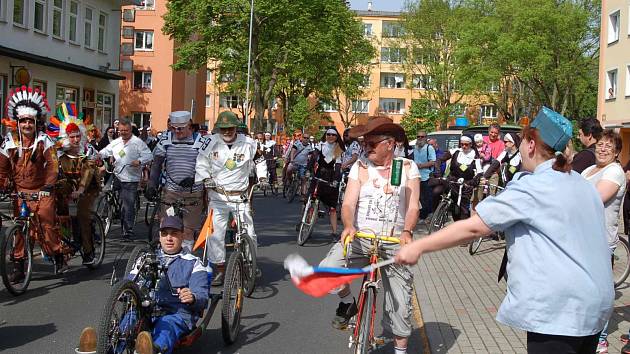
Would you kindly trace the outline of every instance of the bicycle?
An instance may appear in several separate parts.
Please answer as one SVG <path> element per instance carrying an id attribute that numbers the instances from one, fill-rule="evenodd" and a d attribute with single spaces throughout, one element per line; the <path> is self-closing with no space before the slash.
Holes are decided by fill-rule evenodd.
<path id="1" fill-rule="evenodd" d="M 354 347 L 354 354 L 363 354 L 367 353 L 369 349 L 374 349 L 378 343 L 374 334 L 374 327 L 376 311 L 376 296 L 379 288 L 380 276 L 380 267 L 394 263 L 393 259 L 379 262 L 379 251 L 382 243 L 388 243 L 393 244 L 400 243 L 400 239 L 395 237 L 383 236 L 378 235 L 370 230 L 364 229 L 369 232 L 360 231 L 355 234 L 355 238 L 360 238 L 372 240 L 372 244 L 368 253 L 370 267 L 371 271 L 363 277 L 358 304 L 358 312 L 353 326 L 353 330 L 352 334 L 349 338 L 349 348 Z M 348 238 L 346 238 L 344 253 L 346 260 L 346 265 L 348 265 L 351 245 Z"/>
<path id="2" fill-rule="evenodd" d="M 245 296 L 250 297 L 254 290 L 257 273 L 257 263 L 256 246 L 252 238 L 247 232 L 247 226 L 242 219 L 242 206 L 249 207 L 254 189 L 258 184 L 251 185 L 249 189 L 236 197 L 239 199 L 231 198 L 235 196 L 229 194 L 223 187 L 216 185 L 210 178 L 204 182 L 205 187 L 225 196 L 227 202 L 235 204 L 236 208 L 235 212 L 231 213 L 234 219 L 236 229 L 231 244 L 226 244 L 226 248 L 231 246 L 234 249 L 229 258 L 226 266 L 225 275 L 226 282 L 231 279 L 242 277 L 243 288 L 242 290 Z M 236 271 L 236 269 L 242 268 L 242 274 Z"/>
<path id="3" fill-rule="evenodd" d="M 308 197 L 305 205 L 298 230 L 297 242 L 299 246 L 303 246 L 312 234 L 314 226 L 321 211 L 319 207 L 320 203 L 318 196 L 319 183 L 315 183 L 313 191 Z M 311 181 L 321 182 L 334 188 L 337 184 L 317 177 L 310 177 Z"/>
<path id="4" fill-rule="evenodd" d="M 178 200 L 174 202 L 170 203 L 163 201 L 158 197 L 155 202 L 155 206 L 153 209 L 149 224 L 148 233 L 147 235 L 148 239 L 148 243 L 159 239 L 159 225 L 161 218 L 161 210 L 162 206 L 171 207 L 173 208 L 176 215 L 183 219 L 184 214 L 188 212 L 185 208 L 186 207 L 194 206 L 198 204 L 198 201 L 190 202 L 187 203 L 182 200 Z"/>
<path id="5" fill-rule="evenodd" d="M 623 284 L 630 274 L 630 246 L 628 240 L 622 237 L 626 235 L 619 235 L 619 241 L 616 246 L 611 257 L 611 261 L 613 270 L 613 275 L 615 288 Z"/>
<path id="6" fill-rule="evenodd" d="M 471 196 L 474 189 L 473 187 L 466 185 L 464 179 L 460 178 L 456 181 L 450 181 L 445 177 L 439 178 L 448 182 L 448 191 L 442 194 L 441 200 L 432 217 L 428 226 L 429 234 L 443 228 L 448 219 L 449 210 L 453 213 L 461 213 L 462 192 Z M 456 185 L 458 186 L 457 197 L 457 202 L 453 206 L 454 202 L 452 196 L 453 189 Z M 454 210 L 451 209 L 455 206 Z"/>
<path id="7" fill-rule="evenodd" d="M 489 237 L 496 235 L 501 238 L 502 233 L 498 233 L 488 236 L 483 236 L 476 239 L 470 242 L 469 247 L 469 255 L 473 255 L 477 252 L 480 247 L 483 240 Z M 483 186 L 483 200 L 490 194 L 490 190 L 494 188 L 495 195 L 500 192 L 504 190 L 504 187 L 492 184 L 487 184 Z"/>
<path id="8" fill-rule="evenodd" d="M 97 198 L 96 204 L 96 213 L 103 219 L 106 233 L 108 235 L 115 218 L 120 221 L 121 215 L 122 204 L 120 197 L 119 191 L 114 189 L 114 180 L 117 178 L 114 174 L 113 170 L 106 169 L 105 173 L 111 176 L 103 186 L 102 189 L 103 193 Z M 140 208 L 140 193 L 137 193 L 135 203 L 135 211 L 137 215 Z M 120 172 L 128 165 L 124 165 Z"/>
<path id="9" fill-rule="evenodd" d="M 32 276 L 33 266 L 33 249 L 35 245 L 44 243 L 43 232 L 36 209 L 32 211 L 27 204 L 27 201 L 39 202 L 40 193 L 32 193 L 18 192 L 9 194 L 11 198 L 17 202 L 20 201 L 19 215 L 11 218 L 14 224 L 1 238 L 0 259 L 0 273 L 5 287 L 12 295 L 17 296 L 26 292 Z M 78 253 L 83 256 L 79 232 L 76 228 L 75 223 L 76 217 L 68 216 L 57 216 L 57 224 L 61 226 L 61 239 L 63 256 L 69 259 Z M 84 265 L 90 269 L 96 269 L 101 265 L 104 257 L 106 245 L 106 237 L 102 221 L 96 213 L 92 212 L 91 228 L 93 240 L 94 253 L 95 257 L 93 263 Z M 16 251 L 24 254 L 24 278 L 21 283 L 10 281 L 9 276 L 15 271 L 13 267 Z"/>
<path id="10" fill-rule="evenodd" d="M 296 175 L 296 171 L 292 171 L 287 177 L 287 181 L 288 182 L 283 185 L 283 194 L 286 195 L 288 203 L 291 203 L 294 199 L 296 195 L 300 185 L 299 183 L 299 179 Z"/>

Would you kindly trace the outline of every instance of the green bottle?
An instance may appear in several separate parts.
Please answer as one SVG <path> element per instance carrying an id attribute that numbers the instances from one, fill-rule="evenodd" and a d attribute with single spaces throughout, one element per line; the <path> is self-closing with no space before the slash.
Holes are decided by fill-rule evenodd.
<path id="1" fill-rule="evenodd" d="M 403 166 L 403 160 L 400 158 L 395 158 L 392 163 L 391 170 L 391 177 L 390 184 L 393 186 L 399 186 L 401 185 L 401 181 Z"/>

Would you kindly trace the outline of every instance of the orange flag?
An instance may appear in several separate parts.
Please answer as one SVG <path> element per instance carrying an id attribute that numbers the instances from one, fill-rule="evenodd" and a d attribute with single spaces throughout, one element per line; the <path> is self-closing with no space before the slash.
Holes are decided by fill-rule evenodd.
<path id="1" fill-rule="evenodd" d="M 208 214 L 204 223 L 201 229 L 200 230 L 199 235 L 197 239 L 193 248 L 193 250 L 196 250 L 201 247 L 205 245 L 205 243 L 206 239 L 212 235 L 213 231 L 213 225 L 212 221 L 213 215 L 213 210 L 211 209 Z"/>

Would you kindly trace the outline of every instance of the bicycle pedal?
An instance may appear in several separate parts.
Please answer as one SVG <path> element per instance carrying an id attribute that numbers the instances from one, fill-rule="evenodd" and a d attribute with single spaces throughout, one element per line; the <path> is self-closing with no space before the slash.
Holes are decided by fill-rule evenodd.
<path id="1" fill-rule="evenodd" d="M 376 337 L 375 335 L 374 340 L 374 347 L 378 346 L 382 346 L 384 345 L 386 341 L 385 337 Z"/>

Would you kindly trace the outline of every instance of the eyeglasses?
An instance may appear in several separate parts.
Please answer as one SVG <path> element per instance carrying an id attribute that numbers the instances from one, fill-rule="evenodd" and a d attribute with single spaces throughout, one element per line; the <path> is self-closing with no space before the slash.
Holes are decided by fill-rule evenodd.
<path id="1" fill-rule="evenodd" d="M 173 126 L 173 128 L 174 130 L 179 132 L 184 130 L 188 127 L 186 126 L 185 126 L 181 127 L 183 126 L 177 127 Z"/>
<path id="2" fill-rule="evenodd" d="M 417 138 L 422 139 L 422 138 L 426 138 L 426 135 L 418 135 Z"/>
<path id="3" fill-rule="evenodd" d="M 383 142 L 388 140 L 390 138 L 385 138 L 385 139 L 374 141 L 365 141 L 365 143 L 368 148 L 374 148 Z"/>
<path id="4" fill-rule="evenodd" d="M 461 146 L 469 146 L 472 144 L 470 143 L 460 143 Z"/>

